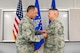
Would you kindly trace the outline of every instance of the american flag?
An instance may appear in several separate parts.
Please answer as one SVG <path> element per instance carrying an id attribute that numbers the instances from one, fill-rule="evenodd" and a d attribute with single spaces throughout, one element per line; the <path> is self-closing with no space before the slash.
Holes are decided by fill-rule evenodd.
<path id="1" fill-rule="evenodd" d="M 16 12 L 16 16 L 14 20 L 14 24 L 12 32 L 13 34 L 14 40 L 16 40 L 16 37 L 18 33 L 18 28 L 20 21 L 23 17 L 23 13 L 22 6 L 22 2 L 23 1 L 19 0 Z"/>

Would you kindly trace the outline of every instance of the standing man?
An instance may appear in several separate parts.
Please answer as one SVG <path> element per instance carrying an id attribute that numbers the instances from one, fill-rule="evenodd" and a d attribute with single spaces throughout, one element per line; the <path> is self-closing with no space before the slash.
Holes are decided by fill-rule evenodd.
<path id="1" fill-rule="evenodd" d="M 40 36 L 35 35 L 40 33 L 42 32 L 36 31 L 34 30 L 34 26 L 32 22 L 32 18 L 33 20 L 37 15 L 37 9 L 34 5 L 30 5 L 29 7 L 28 5 L 26 16 L 23 17 L 23 20 L 22 18 L 19 26 L 19 30 L 16 42 L 17 53 L 34 53 L 34 42 L 39 42 L 42 38 L 47 37 L 43 34 Z M 43 36 L 42 37 L 42 35 L 43 35 Z"/>
<path id="2" fill-rule="evenodd" d="M 48 36 L 45 40 L 44 49 L 44 53 L 64 53 L 64 32 L 63 34 L 64 28 L 61 22 L 57 20 L 59 13 L 60 12 L 56 9 L 51 9 L 53 8 L 49 9 L 49 11 L 48 16 L 51 21 L 51 22 L 48 26 L 47 31 L 46 31 Z M 44 30 L 43 32 L 45 32 Z"/>

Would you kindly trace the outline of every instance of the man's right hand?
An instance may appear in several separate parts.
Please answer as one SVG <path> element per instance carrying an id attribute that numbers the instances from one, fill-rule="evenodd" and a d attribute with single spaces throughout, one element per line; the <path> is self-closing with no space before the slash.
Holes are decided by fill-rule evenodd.
<path id="1" fill-rule="evenodd" d="M 47 36 L 47 33 L 42 33 L 43 37 L 46 38 L 47 38 L 48 34 Z"/>

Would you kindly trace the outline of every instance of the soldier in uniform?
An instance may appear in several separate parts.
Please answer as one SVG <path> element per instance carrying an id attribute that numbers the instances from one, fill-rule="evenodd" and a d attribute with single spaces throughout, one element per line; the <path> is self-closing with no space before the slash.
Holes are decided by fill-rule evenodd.
<path id="1" fill-rule="evenodd" d="M 60 12 L 56 9 L 51 9 L 53 8 L 49 9 L 49 11 L 48 16 L 51 21 L 51 22 L 48 26 L 47 31 L 42 31 L 45 32 L 46 32 L 48 36 L 45 40 L 44 49 L 44 53 L 64 53 L 64 44 L 65 46 L 64 41 L 64 32 L 63 34 L 64 29 L 63 24 L 59 21 L 57 20 L 59 13 Z"/>
<path id="2" fill-rule="evenodd" d="M 34 30 L 34 26 L 32 22 L 32 18 L 33 20 L 37 15 L 37 9 L 34 5 L 30 5 L 29 7 L 28 5 L 26 16 L 23 17 L 23 19 L 21 19 L 21 21 L 19 25 L 19 30 L 16 42 L 17 53 L 34 53 L 34 42 L 39 42 L 42 38 L 46 37 L 43 33 L 41 36 L 37 36 L 34 34 L 38 34 L 42 32 L 38 31 L 36 31 Z"/>

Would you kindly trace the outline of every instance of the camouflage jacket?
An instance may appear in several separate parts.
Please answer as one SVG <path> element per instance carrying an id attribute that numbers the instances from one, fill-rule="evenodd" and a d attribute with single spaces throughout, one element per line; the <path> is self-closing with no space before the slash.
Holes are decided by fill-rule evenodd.
<path id="1" fill-rule="evenodd" d="M 42 36 L 38 36 L 34 34 L 38 32 L 39 34 L 39 32 L 34 30 L 34 26 L 30 18 L 26 16 L 24 17 L 23 18 L 20 23 L 19 26 L 19 30 L 16 42 L 17 52 L 18 53 L 34 53 L 34 42 L 38 42 L 44 37 Z"/>
<path id="2" fill-rule="evenodd" d="M 64 51 L 62 51 L 64 47 L 64 35 L 63 30 L 64 32 L 64 28 L 62 24 L 62 23 L 57 20 L 52 21 L 48 26 L 47 31 L 48 37 L 45 39 L 44 52 L 45 53 L 45 52 L 50 53 L 60 53 Z"/>

